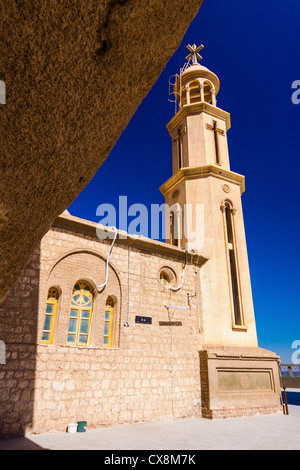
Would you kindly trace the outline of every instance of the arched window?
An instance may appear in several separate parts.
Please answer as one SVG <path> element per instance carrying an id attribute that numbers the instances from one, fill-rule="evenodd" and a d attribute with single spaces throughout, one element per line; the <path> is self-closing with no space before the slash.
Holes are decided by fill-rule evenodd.
<path id="1" fill-rule="evenodd" d="M 200 86 L 200 82 L 196 80 L 197 81 L 193 81 L 189 84 L 190 90 L 190 103 L 193 104 L 199 102 L 201 102 L 201 95 Z"/>
<path id="2" fill-rule="evenodd" d="M 229 201 L 225 201 L 224 205 L 221 207 L 224 214 L 225 229 L 228 253 L 229 269 L 229 275 L 231 288 L 231 292 L 233 311 L 233 322 L 234 326 L 243 326 L 244 324 L 242 310 L 242 306 L 240 288 L 237 256 L 234 225 L 233 215 L 236 211 L 232 207 L 231 203 Z"/>
<path id="3" fill-rule="evenodd" d="M 48 292 L 47 302 L 46 304 L 44 324 L 42 332 L 42 337 L 41 344 L 52 344 L 53 340 L 55 324 L 57 309 L 59 294 L 57 288 L 51 287 Z"/>
<path id="4" fill-rule="evenodd" d="M 104 322 L 103 346 L 107 347 L 111 347 L 112 345 L 113 326 L 114 316 L 114 302 L 112 298 L 108 296 L 106 303 L 105 315 Z"/>
<path id="5" fill-rule="evenodd" d="M 87 346 L 89 343 L 90 329 L 93 305 L 93 291 L 90 285 L 84 281 L 78 281 L 75 285 L 73 290 L 70 313 L 69 326 L 68 330 L 67 343 L 72 345 Z"/>
<path id="6" fill-rule="evenodd" d="M 170 240 L 172 245 L 177 246 L 178 246 L 178 238 L 176 238 L 176 230 L 177 218 L 173 211 L 170 215 L 170 224 L 171 238 Z"/>
<path id="7" fill-rule="evenodd" d="M 187 103 L 187 91 L 185 86 L 182 86 L 181 90 L 181 94 L 180 107 L 182 107 L 186 105 Z"/>
<path id="8" fill-rule="evenodd" d="M 173 204 L 170 208 L 170 240 L 171 244 L 177 247 L 181 247 L 182 241 L 182 211 L 181 206 L 177 203 Z"/>
<path id="9" fill-rule="evenodd" d="M 179 128 L 178 131 L 177 135 L 174 140 L 173 142 L 177 147 L 176 152 L 177 150 L 177 154 L 178 170 L 180 170 L 183 166 L 183 137 L 186 133 L 186 128 L 183 129 Z"/>
<path id="10" fill-rule="evenodd" d="M 211 83 L 206 81 L 205 83 L 204 81 L 204 96 L 205 102 L 210 103 L 212 102 L 212 88 L 213 88 Z"/>

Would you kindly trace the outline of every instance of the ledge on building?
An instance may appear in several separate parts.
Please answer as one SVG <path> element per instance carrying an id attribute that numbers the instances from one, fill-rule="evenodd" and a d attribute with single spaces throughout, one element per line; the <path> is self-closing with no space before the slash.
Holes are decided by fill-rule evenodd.
<path id="1" fill-rule="evenodd" d="M 186 260 L 186 254 L 185 250 L 166 243 L 141 236 L 131 235 L 126 232 L 121 230 L 117 230 L 116 244 L 127 246 L 132 245 L 136 248 L 152 254 L 154 253 L 184 261 Z M 104 230 L 113 235 L 107 239 L 112 242 L 114 231 L 111 227 L 107 227 L 100 224 L 73 216 L 68 211 L 64 211 L 54 222 L 52 226 L 54 228 L 60 228 L 65 230 L 69 230 L 87 235 L 98 239 L 96 230 L 99 228 Z M 195 265 L 200 267 L 208 261 L 208 257 L 195 250 L 190 250 L 188 253 L 187 261 Z M 99 243 L 104 241 L 99 239 Z"/>

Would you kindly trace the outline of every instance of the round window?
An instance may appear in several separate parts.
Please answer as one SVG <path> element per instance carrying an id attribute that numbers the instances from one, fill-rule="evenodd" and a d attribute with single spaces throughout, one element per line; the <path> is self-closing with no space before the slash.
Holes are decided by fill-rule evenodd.
<path id="1" fill-rule="evenodd" d="M 168 275 L 165 271 L 162 271 L 160 275 L 160 281 L 163 287 L 167 287 L 170 283 L 170 279 Z"/>
<path id="2" fill-rule="evenodd" d="M 161 285 L 163 288 L 167 288 L 175 282 L 176 282 L 176 275 L 172 268 L 170 268 L 166 266 L 163 267 L 162 267 L 159 273 L 159 281 Z"/>

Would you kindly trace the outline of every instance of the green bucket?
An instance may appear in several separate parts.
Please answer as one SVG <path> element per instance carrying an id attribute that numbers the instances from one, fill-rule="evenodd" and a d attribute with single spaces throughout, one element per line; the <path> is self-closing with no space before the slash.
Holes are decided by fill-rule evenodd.
<path id="1" fill-rule="evenodd" d="M 87 422 L 85 421 L 80 421 L 76 424 L 78 424 L 77 432 L 86 432 L 87 424 Z"/>

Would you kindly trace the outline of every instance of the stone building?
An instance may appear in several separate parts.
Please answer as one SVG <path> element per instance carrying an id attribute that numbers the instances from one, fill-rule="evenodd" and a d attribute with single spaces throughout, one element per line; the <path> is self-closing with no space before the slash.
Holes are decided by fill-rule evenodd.
<path id="1" fill-rule="evenodd" d="M 245 189 L 244 177 L 231 171 L 226 134 L 230 127 L 230 114 L 217 107 L 216 97 L 221 83 L 216 75 L 198 63 L 200 48 L 189 46 L 191 65 L 186 66 L 177 78 L 174 89 L 179 108 L 168 126 L 173 148 L 173 176 L 160 188 L 171 211 L 166 213 L 166 225 L 170 226 L 170 235 L 165 243 L 142 237 L 128 236 L 123 232 L 105 228 L 111 237 L 103 241 L 97 237 L 97 224 L 63 213 L 55 222 L 31 257 L 26 268 L 0 309 L 0 338 L 6 345 L 6 364 L 0 366 L 0 434 L 5 435 L 66 429 L 68 423 L 84 420 L 92 427 L 111 424 L 191 417 L 216 418 L 261 414 L 282 413 L 277 354 L 258 348 L 241 201 L 241 196 Z M 203 232 L 199 233 L 195 224 L 198 207 L 203 208 Z M 186 226 L 196 233 L 194 240 L 187 236 Z M 189 205 L 190 211 L 180 210 Z"/>

